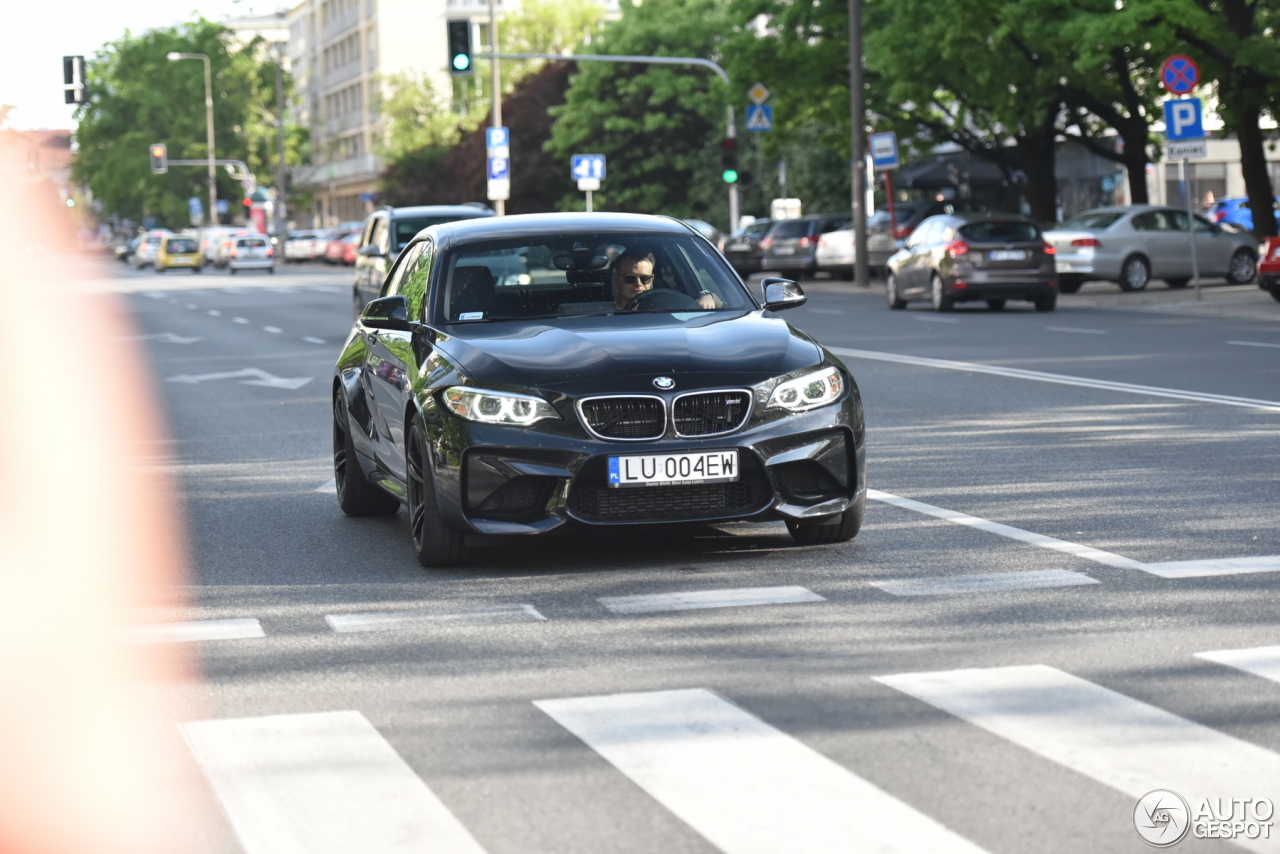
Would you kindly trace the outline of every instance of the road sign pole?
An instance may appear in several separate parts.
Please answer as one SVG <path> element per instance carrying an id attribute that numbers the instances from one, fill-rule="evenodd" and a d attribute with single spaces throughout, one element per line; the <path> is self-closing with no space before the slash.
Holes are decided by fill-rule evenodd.
<path id="1" fill-rule="evenodd" d="M 593 213 L 593 191 L 589 190 L 585 190 L 585 209 L 587 213 Z"/>
<path id="2" fill-rule="evenodd" d="M 1202 299 L 1200 278 L 1198 271 L 1198 263 L 1196 243 L 1196 221 L 1193 209 L 1193 202 L 1190 179 L 1188 172 L 1188 161 L 1185 159 L 1180 162 L 1180 175 L 1189 221 L 1189 236 L 1194 288 L 1198 302 Z"/>
<path id="3" fill-rule="evenodd" d="M 891 176 L 891 170 L 885 170 L 883 173 L 885 184 L 888 211 L 890 220 L 890 233 L 891 239 L 896 241 L 897 237 L 897 227 L 895 206 Z"/>
<path id="4" fill-rule="evenodd" d="M 500 79 L 500 68 L 496 59 L 491 59 L 491 79 L 492 101 L 491 113 L 493 129 L 502 127 Z M 498 54 L 499 48 L 495 0 L 488 0 L 490 53 L 494 55 Z M 495 211 L 498 217 L 505 215 L 505 199 L 495 200 Z"/>
<path id="5" fill-rule="evenodd" d="M 869 268 L 867 254 L 866 167 L 866 120 L 863 63 L 861 0 L 848 0 L 851 136 L 852 225 L 855 251 L 855 284 L 860 287 L 869 287 Z"/>

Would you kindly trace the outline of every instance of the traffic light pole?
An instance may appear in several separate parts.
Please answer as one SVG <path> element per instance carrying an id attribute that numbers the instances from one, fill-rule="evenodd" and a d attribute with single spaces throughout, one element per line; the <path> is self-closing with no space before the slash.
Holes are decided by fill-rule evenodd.
<path id="1" fill-rule="evenodd" d="M 490 64 L 491 72 L 492 109 L 491 107 L 492 127 L 497 128 L 502 127 L 500 79 L 500 70 L 498 62 L 491 60 Z M 488 0 L 489 18 L 489 44 L 491 57 L 500 57 L 496 13 L 496 0 Z M 495 201 L 497 216 L 505 216 L 505 200 L 500 199 Z"/>
<path id="2" fill-rule="evenodd" d="M 554 61 L 593 61 L 680 65 L 696 65 L 708 68 L 715 72 L 728 87 L 730 82 L 729 77 L 723 68 L 715 62 L 701 58 L 634 55 L 611 55 L 577 54 L 571 55 L 536 53 L 500 53 L 496 51 L 481 55 L 489 59 L 494 70 L 495 105 L 497 102 L 497 59 L 540 59 Z M 739 215 L 739 187 L 734 183 L 729 185 L 730 231 L 736 230 Z M 737 138 L 734 107 L 730 103 L 727 107 L 726 138 Z M 492 47 L 496 48 L 496 35 L 491 37 Z M 500 119 L 495 119 L 495 127 L 501 126 Z M 489 0 L 491 11 L 495 0 Z M 495 112 L 495 116 L 500 116 L 500 112 Z"/>
<path id="3" fill-rule="evenodd" d="M 851 122 L 851 173 L 855 282 L 858 287 L 869 287 L 869 261 L 867 252 L 866 169 L 865 97 L 862 48 L 861 0 L 849 0 L 849 54 Z"/>
<path id="4" fill-rule="evenodd" d="M 203 59 L 205 79 L 205 99 L 207 126 L 207 162 L 209 183 L 210 223 L 216 226 L 218 223 L 217 214 L 216 167 L 213 105 L 211 79 L 211 65 L 209 57 L 204 54 L 171 52 L 166 57 L 171 61 L 183 59 Z"/>

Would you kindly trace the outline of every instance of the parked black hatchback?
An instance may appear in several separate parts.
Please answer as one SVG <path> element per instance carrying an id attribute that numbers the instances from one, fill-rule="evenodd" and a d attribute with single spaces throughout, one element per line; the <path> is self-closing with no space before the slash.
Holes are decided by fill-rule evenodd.
<path id="1" fill-rule="evenodd" d="M 1054 311 L 1057 294 L 1054 248 L 1045 241 L 1037 224 L 1023 217 L 974 213 L 958 213 L 928 217 L 913 231 L 904 248 L 889 258 L 885 292 L 890 309 L 903 309 L 909 301 L 929 300 L 936 311 L 950 311 L 957 302 L 985 300 L 991 310 L 1002 310 L 1009 299 L 1033 301 L 1037 311 Z"/>
<path id="2" fill-rule="evenodd" d="M 761 269 L 811 277 L 817 270 L 817 248 L 821 235 L 837 230 L 847 224 L 851 218 L 848 214 L 812 215 L 795 219 L 777 220 L 758 245 L 761 251 Z"/>
<path id="3" fill-rule="evenodd" d="M 339 504 L 349 516 L 390 515 L 406 503 L 415 554 L 425 566 L 463 563 L 469 534 L 536 534 L 567 525 L 616 526 L 738 520 L 783 520 L 798 543 L 837 543 L 857 535 L 866 501 L 863 412 L 854 378 L 834 355 L 772 313 L 805 302 L 795 282 L 765 278 L 759 304 L 714 248 L 678 221 L 659 217 L 599 213 L 514 216 L 434 226 L 420 233 L 401 254 L 381 292 L 356 321 L 336 366 L 332 387 L 335 474 Z M 623 306 L 629 287 L 642 289 Z"/>

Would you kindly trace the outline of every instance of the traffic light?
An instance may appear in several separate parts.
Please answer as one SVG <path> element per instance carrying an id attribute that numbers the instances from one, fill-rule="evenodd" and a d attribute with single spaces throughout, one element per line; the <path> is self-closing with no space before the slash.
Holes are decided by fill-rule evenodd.
<path id="1" fill-rule="evenodd" d="M 152 173 L 157 174 L 162 174 L 167 173 L 168 166 L 167 159 L 167 146 L 161 142 L 150 146 L 150 160 Z"/>
<path id="2" fill-rule="evenodd" d="M 79 104 L 85 102 L 85 69 L 84 56 L 63 56 L 65 104 Z"/>
<path id="3" fill-rule="evenodd" d="M 469 19 L 452 19 L 447 21 L 447 29 L 449 57 L 449 72 L 454 75 L 470 75 L 474 72 L 473 65 L 471 31 L 471 23 Z"/>
<path id="4" fill-rule="evenodd" d="M 722 158 L 722 177 L 724 182 L 728 184 L 737 183 L 739 179 L 737 139 L 727 137 L 721 140 Z"/>

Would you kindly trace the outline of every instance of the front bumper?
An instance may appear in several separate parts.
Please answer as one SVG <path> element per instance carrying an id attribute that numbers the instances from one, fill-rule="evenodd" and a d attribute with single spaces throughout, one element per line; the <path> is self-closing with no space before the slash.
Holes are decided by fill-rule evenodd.
<path id="1" fill-rule="evenodd" d="M 463 420 L 444 409 L 437 409 L 427 432 L 432 438 L 439 505 L 446 521 L 455 527 L 483 534 L 533 534 L 548 531 L 568 523 L 593 526 L 662 524 L 752 519 L 814 519 L 844 512 L 865 489 L 862 414 L 855 387 L 841 403 L 760 423 L 730 435 L 695 439 L 667 438 L 650 442 L 615 442 L 570 435 L 571 429 L 549 432 L 479 424 Z M 740 480 L 727 483 L 621 488 L 607 484 L 607 457 L 620 455 L 738 449 Z"/>

